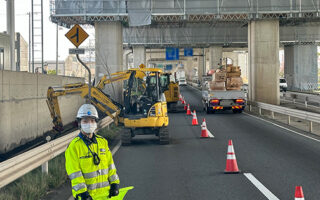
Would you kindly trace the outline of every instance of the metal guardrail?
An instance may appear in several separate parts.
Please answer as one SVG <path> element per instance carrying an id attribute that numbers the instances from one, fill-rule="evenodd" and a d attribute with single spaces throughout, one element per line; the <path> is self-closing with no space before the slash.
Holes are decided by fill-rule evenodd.
<path id="1" fill-rule="evenodd" d="M 288 116 L 287 123 L 289 126 L 291 123 L 291 117 L 293 117 L 309 121 L 309 132 L 312 132 L 313 130 L 313 122 L 318 123 L 320 123 L 320 114 L 308 112 L 284 107 L 265 103 L 257 102 L 248 102 L 249 106 L 249 111 L 252 111 L 252 106 L 255 106 L 259 108 L 259 114 L 262 115 L 262 110 L 266 110 L 271 111 L 272 120 L 273 119 L 275 119 L 274 114 L 274 113 L 278 113 L 283 115 L 287 115 Z"/>
<path id="2" fill-rule="evenodd" d="M 42 169 L 48 174 L 48 164 L 47 162 L 65 151 L 68 145 L 76 135 L 80 134 L 78 130 L 64 136 L 49 142 L 12 158 L 0 163 L 0 188 L 1 188 L 12 182 L 31 171 L 42 165 Z M 113 121 L 113 119 L 109 117 L 104 117 L 99 123 L 99 129 L 103 128 L 110 125 Z"/>
<path id="3" fill-rule="evenodd" d="M 190 82 L 192 81 L 187 81 L 187 84 L 192 86 L 192 87 L 196 88 L 200 90 L 202 89 L 201 85 L 200 87 L 198 83 Z"/>
<path id="4" fill-rule="evenodd" d="M 308 107 L 310 103 L 313 103 L 318 105 L 319 108 L 320 106 L 320 95 L 306 94 L 305 93 L 293 92 L 288 91 L 284 93 L 283 94 L 284 100 L 288 100 L 285 98 L 292 98 L 293 103 L 297 103 L 296 101 L 298 100 L 303 101 L 306 108 Z"/>

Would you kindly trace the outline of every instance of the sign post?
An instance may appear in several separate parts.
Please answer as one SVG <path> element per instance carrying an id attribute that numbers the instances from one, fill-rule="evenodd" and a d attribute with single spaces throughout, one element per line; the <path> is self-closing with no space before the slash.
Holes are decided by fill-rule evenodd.
<path id="1" fill-rule="evenodd" d="M 81 43 L 86 40 L 89 35 L 77 24 L 71 28 L 65 35 L 69 40 L 70 42 L 74 44 L 76 48 L 74 49 L 69 49 L 69 54 L 76 54 L 77 60 L 85 67 L 88 72 L 89 76 L 88 91 L 88 99 L 90 103 L 91 101 L 91 71 L 89 67 L 79 58 L 79 54 L 84 54 L 85 50 L 84 49 L 80 49 L 78 48 Z"/>

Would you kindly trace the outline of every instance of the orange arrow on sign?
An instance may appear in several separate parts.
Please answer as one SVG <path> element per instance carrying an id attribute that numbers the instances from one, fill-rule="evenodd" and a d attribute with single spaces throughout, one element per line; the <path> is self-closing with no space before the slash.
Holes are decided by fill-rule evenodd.
<path id="1" fill-rule="evenodd" d="M 84 40 L 86 40 L 89 35 L 77 24 L 71 28 L 65 35 L 77 48 Z"/>

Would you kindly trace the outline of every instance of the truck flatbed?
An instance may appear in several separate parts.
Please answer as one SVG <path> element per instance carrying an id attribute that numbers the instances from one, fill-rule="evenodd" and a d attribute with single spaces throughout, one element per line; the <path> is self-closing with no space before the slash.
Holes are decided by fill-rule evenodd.
<path id="1" fill-rule="evenodd" d="M 204 108 L 208 114 L 213 113 L 218 110 L 231 110 L 235 113 L 241 113 L 244 108 L 245 108 L 246 104 L 246 99 L 245 101 L 246 96 L 244 91 L 238 90 L 217 91 L 213 90 L 202 90 L 202 100 Z"/>

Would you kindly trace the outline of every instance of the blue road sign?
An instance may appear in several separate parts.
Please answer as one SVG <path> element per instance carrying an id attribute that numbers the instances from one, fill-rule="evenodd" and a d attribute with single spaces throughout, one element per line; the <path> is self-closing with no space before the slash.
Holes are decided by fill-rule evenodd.
<path id="1" fill-rule="evenodd" d="M 193 48 L 184 48 L 184 56 L 193 56 Z"/>
<path id="2" fill-rule="evenodd" d="M 179 48 L 173 48 L 170 47 L 166 48 L 166 60 L 179 60 Z"/>
<path id="3" fill-rule="evenodd" d="M 172 64 L 169 64 L 165 66 L 165 70 L 169 70 L 167 71 L 172 70 L 173 67 Z"/>

